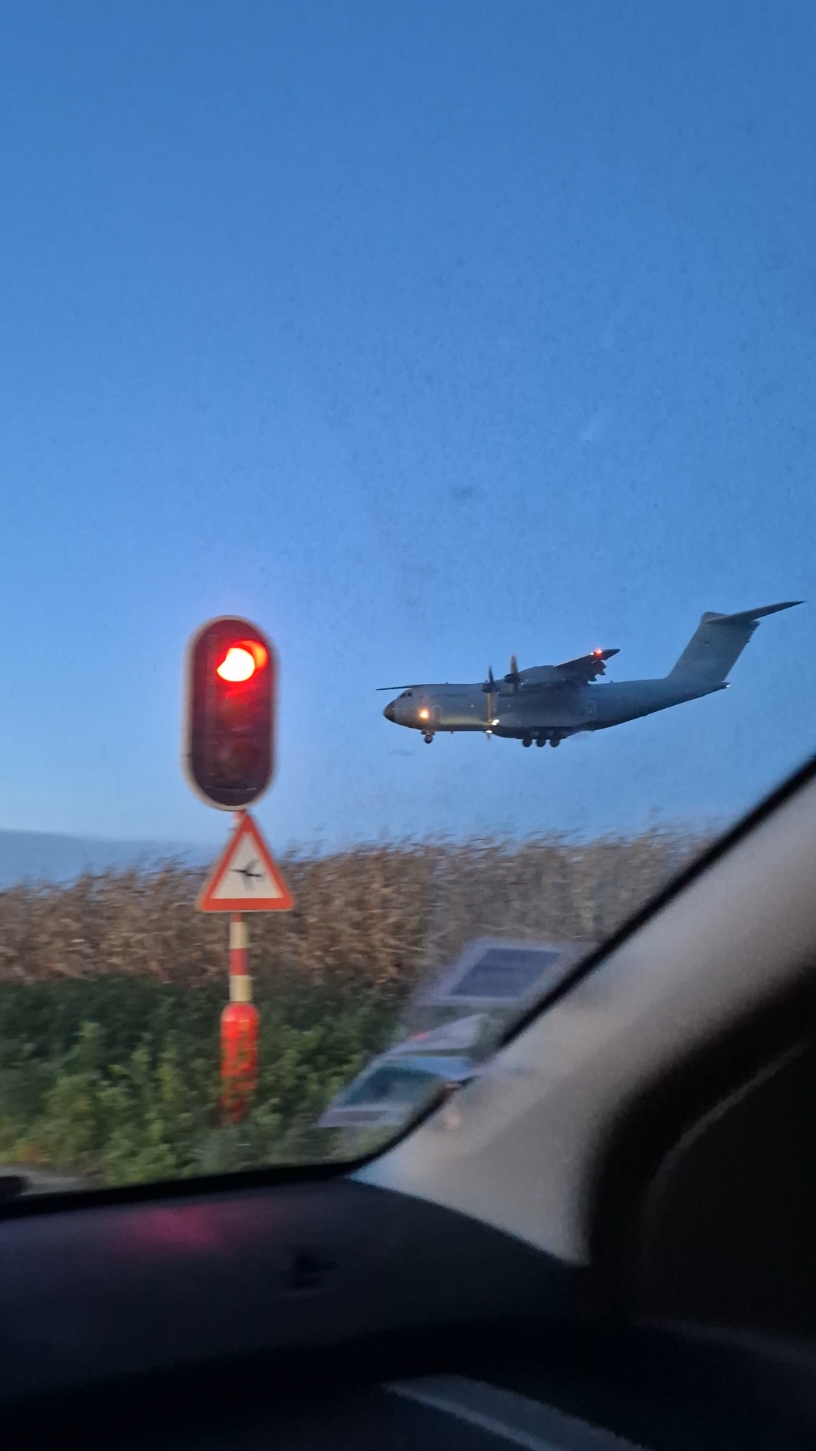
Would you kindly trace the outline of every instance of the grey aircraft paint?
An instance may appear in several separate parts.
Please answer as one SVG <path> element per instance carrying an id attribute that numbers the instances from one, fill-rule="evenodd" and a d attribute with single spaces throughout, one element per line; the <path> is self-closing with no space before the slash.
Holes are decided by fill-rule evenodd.
<path id="1" fill-rule="evenodd" d="M 403 688 L 401 694 L 386 706 L 383 714 L 390 722 L 421 731 L 429 744 L 438 731 L 474 731 L 523 741 L 523 745 L 557 746 L 562 739 L 578 732 L 602 730 L 727 688 L 726 677 L 763 617 L 802 603 L 795 600 L 731 614 L 707 612 L 672 670 L 664 678 L 597 685 L 592 682 L 605 673 L 605 661 L 620 652 L 614 649 L 600 650 L 557 666 L 541 666 L 519 671 L 513 658 L 510 673 L 496 680 L 490 670 L 487 681 L 465 684 L 416 684 Z"/>

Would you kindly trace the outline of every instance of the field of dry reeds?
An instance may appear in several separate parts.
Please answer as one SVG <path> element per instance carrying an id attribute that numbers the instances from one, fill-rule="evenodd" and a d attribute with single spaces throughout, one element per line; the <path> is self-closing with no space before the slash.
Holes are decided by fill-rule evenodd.
<path id="1" fill-rule="evenodd" d="M 703 845 L 701 838 L 676 832 L 654 831 L 635 836 L 575 842 L 555 835 L 516 842 L 492 839 L 453 844 L 422 841 L 405 845 L 368 845 L 320 856 L 296 856 L 281 863 L 298 902 L 293 912 L 251 919 L 251 967 L 257 979 L 295 978 L 303 983 L 408 989 L 419 975 L 453 956 L 470 937 L 489 934 L 600 941 Z M 226 968 L 225 917 L 196 913 L 193 904 L 204 874 L 167 862 L 151 870 L 107 872 L 64 885 L 23 884 L 0 892 L 0 982 L 22 984 L 86 979 L 108 974 L 195 987 L 224 982 Z"/>
<path id="2" fill-rule="evenodd" d="M 311 1126 L 326 1102 L 393 1033 L 406 998 L 422 978 L 450 960 L 468 940 L 481 934 L 599 942 L 703 846 L 702 838 L 655 830 L 638 836 L 577 842 L 554 836 L 516 842 L 500 840 L 362 846 L 324 855 L 298 855 L 281 864 L 298 902 L 294 912 L 251 919 L 250 964 L 261 1014 L 260 1075 L 255 1107 L 241 1128 L 218 1126 L 218 1022 L 226 994 L 227 930 L 225 917 L 196 913 L 194 905 L 203 874 L 169 862 L 141 871 L 109 872 L 62 885 L 22 884 L 0 892 L 0 1162 L 60 1166 L 108 1183 L 208 1172 L 335 1151 Z"/>

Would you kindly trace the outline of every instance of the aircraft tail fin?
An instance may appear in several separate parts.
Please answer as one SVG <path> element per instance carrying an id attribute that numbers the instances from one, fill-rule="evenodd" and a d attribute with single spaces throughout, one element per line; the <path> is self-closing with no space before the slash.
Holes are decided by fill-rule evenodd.
<path id="1" fill-rule="evenodd" d="M 803 602 L 791 601 L 730 614 L 707 612 L 702 615 L 700 624 L 667 678 L 681 678 L 696 684 L 713 686 L 722 683 L 756 629 L 761 618 Z"/>

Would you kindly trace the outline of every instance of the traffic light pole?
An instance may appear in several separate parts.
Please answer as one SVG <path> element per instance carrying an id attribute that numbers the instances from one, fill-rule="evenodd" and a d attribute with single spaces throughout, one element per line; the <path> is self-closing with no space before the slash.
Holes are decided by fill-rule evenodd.
<path id="1" fill-rule="evenodd" d="M 267 790 L 274 772 L 274 735 L 276 660 L 271 641 L 250 621 L 234 616 L 220 616 L 199 628 L 188 647 L 184 763 L 190 785 L 210 806 L 237 812 L 234 836 L 203 887 L 196 904 L 199 910 L 229 912 L 229 1002 L 221 1015 L 221 1048 L 222 1114 L 225 1123 L 241 1123 L 257 1089 L 259 1014 L 252 1002 L 244 911 L 287 911 L 295 904 L 254 821 L 245 810 Z"/>
<path id="2" fill-rule="evenodd" d="M 251 1003 L 251 980 L 248 973 L 248 929 L 242 913 L 232 913 L 230 917 L 229 950 L 230 1002 Z"/>
<path id="3" fill-rule="evenodd" d="M 241 913 L 233 913 L 230 918 L 229 933 L 229 962 L 230 1000 L 221 1015 L 221 1048 L 222 1114 L 227 1123 L 240 1123 L 244 1118 L 257 1088 L 259 1015 L 252 1001 L 251 979 L 248 973 L 248 940 L 247 925 Z"/>

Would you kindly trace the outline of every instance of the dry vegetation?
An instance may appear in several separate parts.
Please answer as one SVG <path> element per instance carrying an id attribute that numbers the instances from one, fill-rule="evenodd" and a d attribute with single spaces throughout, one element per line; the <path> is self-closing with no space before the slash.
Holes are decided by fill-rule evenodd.
<path id="1" fill-rule="evenodd" d="M 703 842 L 692 837 L 654 832 L 636 837 L 576 843 L 552 836 L 519 843 L 485 840 L 462 845 L 422 842 L 401 846 L 367 846 L 322 856 L 296 857 L 283 864 L 299 904 L 293 913 L 258 917 L 251 925 L 251 964 L 261 1019 L 260 1075 L 255 1104 L 241 1128 L 219 1125 L 218 1022 L 226 994 L 226 921 L 193 909 L 202 874 L 168 862 L 152 870 L 108 873 L 61 886 L 26 884 L 0 892 L 0 1163 L 52 1165 L 108 1184 L 189 1175 L 336 1153 L 339 1147 L 312 1126 L 327 1100 L 398 1032 L 404 1000 L 420 978 L 451 958 L 468 939 L 481 934 L 598 941 L 662 885 Z"/>
<path id="2" fill-rule="evenodd" d="M 367 845 L 321 856 L 296 856 L 283 864 L 297 900 L 296 910 L 284 916 L 265 915 L 251 921 L 251 968 L 258 980 L 296 979 L 302 983 L 409 988 L 419 976 L 451 957 L 469 938 L 483 934 L 600 941 L 704 844 L 700 838 L 676 832 L 654 831 L 629 838 L 603 838 L 580 843 L 553 835 L 519 842 L 488 839 L 463 844 L 420 842 L 403 845 Z M 65 885 L 24 884 L 0 892 L 0 982 L 23 984 L 114 975 L 193 986 L 222 983 L 226 969 L 225 918 L 196 913 L 193 904 L 203 875 L 170 862 L 148 871 L 109 872 Z"/>

